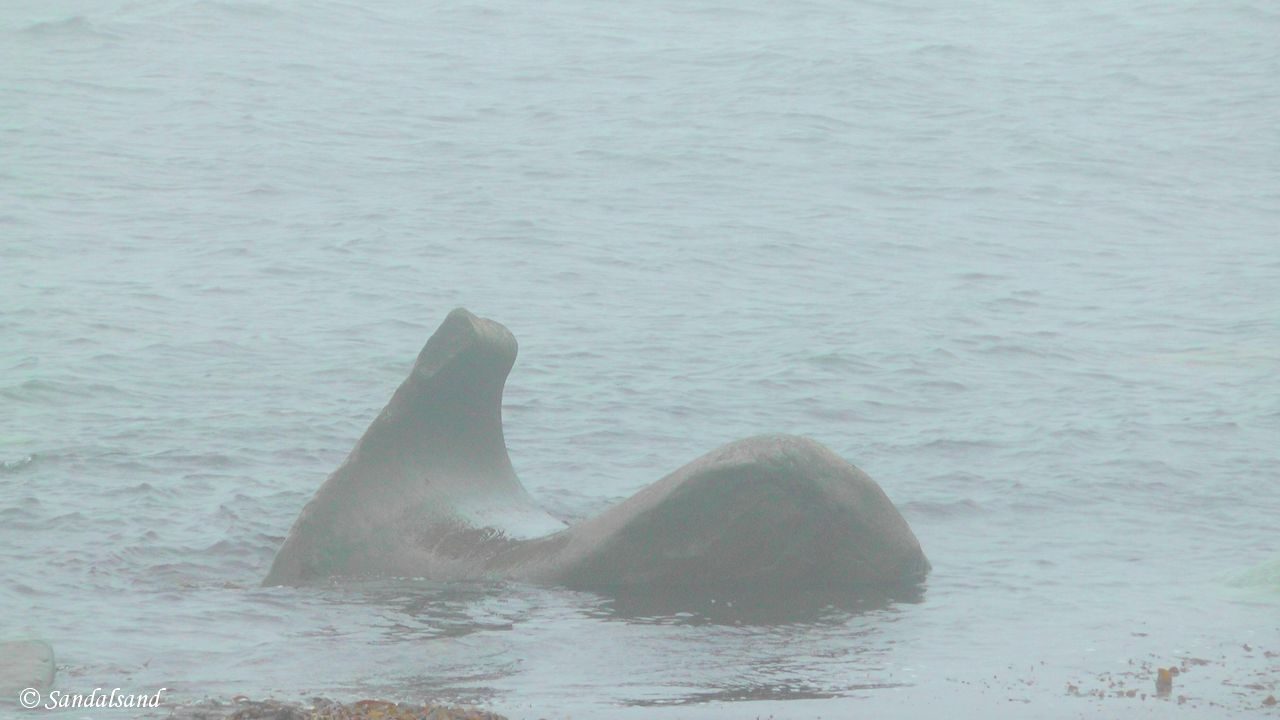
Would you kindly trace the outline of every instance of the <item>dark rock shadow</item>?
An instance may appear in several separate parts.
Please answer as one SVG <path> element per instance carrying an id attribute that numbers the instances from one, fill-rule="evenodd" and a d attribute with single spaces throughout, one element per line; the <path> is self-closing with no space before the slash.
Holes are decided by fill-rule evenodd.
<path id="1" fill-rule="evenodd" d="M 662 587 L 646 591 L 629 590 L 600 596 L 600 602 L 587 612 L 588 616 L 609 620 L 633 623 L 698 625 L 702 624 L 737 625 L 832 624 L 845 622 L 850 616 L 882 610 L 896 603 L 922 603 L 926 589 L 919 585 L 886 591 L 862 592 L 852 596 L 848 590 L 804 589 L 779 589 L 775 592 L 762 592 L 758 589 L 750 593 L 717 590 Z"/>

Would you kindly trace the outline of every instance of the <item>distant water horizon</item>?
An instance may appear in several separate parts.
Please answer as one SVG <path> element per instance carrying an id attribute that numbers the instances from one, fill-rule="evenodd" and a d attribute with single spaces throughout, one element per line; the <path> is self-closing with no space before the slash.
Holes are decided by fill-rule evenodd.
<path id="1" fill-rule="evenodd" d="M 628 5 L 225 0 L 0 2 L 0 639 L 39 636 L 56 648 L 60 691 L 115 687 L 189 703 L 205 697 L 378 697 L 477 704 L 515 718 L 916 717 L 946 703 L 952 717 L 1267 717 L 1266 696 L 1279 694 L 1280 336 L 1280 12 L 1261 2 L 1085 5 L 840 2 Z M 295 516 L 384 405 L 434 328 L 458 305 L 510 327 L 521 347 L 503 402 L 506 439 L 517 474 L 543 508 L 566 521 L 591 516 L 722 443 L 767 432 L 810 436 L 869 473 L 904 514 L 934 567 L 920 600 L 862 612 L 832 607 L 783 623 L 611 614 L 605 598 L 539 586 L 382 581 L 287 589 L 259 587 Z M 1155 670 L 1182 666 L 1170 698 L 1155 698 Z"/>

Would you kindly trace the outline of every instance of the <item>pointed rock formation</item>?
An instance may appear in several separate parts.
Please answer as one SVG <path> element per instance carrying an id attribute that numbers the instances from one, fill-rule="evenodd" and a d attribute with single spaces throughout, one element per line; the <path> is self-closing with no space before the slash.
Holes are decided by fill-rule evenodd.
<path id="1" fill-rule="evenodd" d="M 516 353 L 515 339 L 503 326 L 460 309 L 451 313 L 420 354 L 412 372 L 345 461 L 302 512 L 277 557 L 265 584 L 297 584 L 339 576 L 417 576 L 435 579 L 505 578 L 607 592 L 715 593 L 746 597 L 804 589 L 879 596 L 920 584 L 930 567 L 913 532 L 879 486 L 868 476 L 815 441 L 795 436 L 760 436 L 731 443 L 692 462 L 598 516 L 568 528 L 536 507 L 516 478 L 506 451 L 501 424 L 501 394 Z"/>
<path id="2" fill-rule="evenodd" d="M 471 578 L 484 574 L 481 560 L 517 540 L 538 537 L 565 527 L 536 506 L 516 477 L 507 453 L 501 423 L 501 394 L 517 353 L 516 340 L 504 326 L 461 309 L 453 310 L 420 353 L 411 372 L 350 453 L 303 510 L 276 558 L 266 584 L 297 584 L 339 576 L 420 576 L 441 579 Z"/>

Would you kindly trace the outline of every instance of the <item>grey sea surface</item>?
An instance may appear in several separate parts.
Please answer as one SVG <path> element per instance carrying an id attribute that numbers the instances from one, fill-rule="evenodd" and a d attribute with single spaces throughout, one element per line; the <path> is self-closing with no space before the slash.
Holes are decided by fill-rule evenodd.
<path id="1" fill-rule="evenodd" d="M 517 718 L 990 717 L 1239 717 L 1280 715 L 1261 704 L 1280 684 L 1280 17 L 1273 2 L 768 2 L 506 3 L 313 0 L 2 0 L 0 33 L 0 638 L 40 636 L 56 647 L 61 691 L 165 692 L 173 702 L 245 696 L 430 699 L 479 704 Z M 503 408 L 515 469 L 539 502 L 564 519 L 587 517 L 724 442 L 769 431 L 811 435 L 875 477 L 915 529 L 934 567 L 922 599 L 868 611 L 822 606 L 781 622 L 721 608 L 708 614 L 624 614 L 596 595 L 517 585 L 443 586 L 408 580 L 296 589 L 258 587 L 296 514 L 389 398 L 430 333 L 455 305 L 504 322 L 522 343 Z M 1155 667 L 1182 666 L 1170 698 L 1154 698 Z"/>

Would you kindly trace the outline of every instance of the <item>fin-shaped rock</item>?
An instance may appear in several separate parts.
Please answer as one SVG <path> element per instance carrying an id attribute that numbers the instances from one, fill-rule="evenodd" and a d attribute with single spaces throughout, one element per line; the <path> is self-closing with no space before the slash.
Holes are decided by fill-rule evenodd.
<path id="1" fill-rule="evenodd" d="M 350 453 L 303 510 L 273 563 L 266 584 L 296 584 L 336 576 L 422 576 L 443 579 L 473 577 L 482 571 L 475 561 L 516 540 L 542 536 L 565 526 L 538 508 L 518 481 L 507 454 L 501 420 L 501 394 L 517 353 L 516 340 L 504 326 L 459 309 L 453 311 L 423 347 L 411 372 Z"/>
<path id="2" fill-rule="evenodd" d="M 813 440 L 794 436 L 762 436 L 734 442 L 695 460 L 604 513 L 568 528 L 536 507 L 515 476 L 504 444 L 501 420 L 501 394 L 516 354 L 516 340 L 503 326 L 460 309 L 451 313 L 420 354 L 413 370 L 343 463 L 304 509 L 277 556 L 265 584 L 297 584 L 339 576 L 410 576 L 436 579 L 505 578 L 617 593 L 658 592 L 775 595 L 798 589 L 884 595 L 920 583 L 930 566 L 909 526 L 878 485 L 861 471 Z"/>

